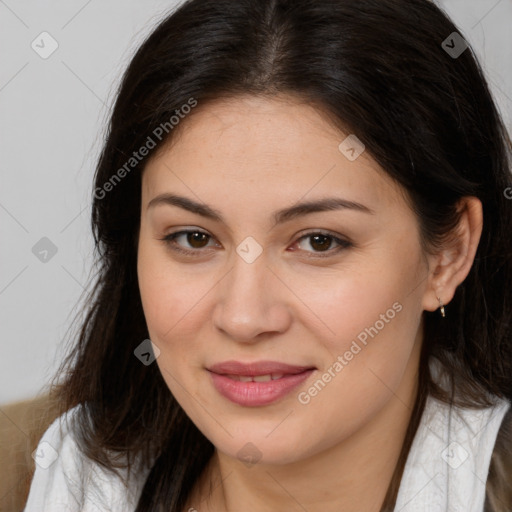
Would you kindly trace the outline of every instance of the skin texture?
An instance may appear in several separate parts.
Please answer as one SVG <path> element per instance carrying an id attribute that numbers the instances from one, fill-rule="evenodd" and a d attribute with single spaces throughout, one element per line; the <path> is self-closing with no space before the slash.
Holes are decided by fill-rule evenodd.
<path id="1" fill-rule="evenodd" d="M 471 268 L 482 227 L 481 202 L 468 197 L 456 240 L 435 256 L 421 251 L 418 222 L 399 188 L 365 151 L 352 162 L 337 147 L 346 138 L 317 110 L 291 96 L 265 98 L 248 96 L 219 100 L 198 108 L 180 125 L 172 144 L 151 158 L 142 176 L 142 201 L 138 256 L 138 275 L 143 306 L 151 339 L 161 352 L 156 361 L 169 388 L 193 422 L 216 447 L 215 454 L 185 508 L 215 512 L 249 509 L 254 512 L 282 510 L 335 511 L 378 511 L 395 467 L 417 393 L 416 383 L 422 336 L 422 312 L 437 310 L 440 298 L 446 306 Z M 304 384 L 276 402 L 261 407 L 245 407 L 230 402 L 213 388 L 206 366 L 231 359 L 246 362 L 268 359 L 292 364 L 316 366 L 317 370 Z M 298 401 L 298 393 L 309 389 L 366 328 L 373 326 L 396 302 L 402 307 L 357 353 L 306 405 Z M 313 213 L 276 226 L 271 215 L 276 210 L 322 197 L 340 197 L 367 205 L 375 214 L 346 209 Z M 221 213 L 226 223 L 219 223 L 173 205 L 159 205 L 148 209 L 148 202 L 161 193 L 175 193 L 209 205 Z M 211 238 L 178 237 L 174 244 L 201 254 L 195 257 L 176 253 L 160 238 L 183 229 L 199 229 Z M 236 248 L 250 235 L 264 251 L 250 264 L 237 253 Z M 258 449 L 259 462 L 248 466 L 238 458 L 238 452 L 249 442 Z M 319 230 L 353 243 L 336 253 L 337 241 L 310 238 Z"/>

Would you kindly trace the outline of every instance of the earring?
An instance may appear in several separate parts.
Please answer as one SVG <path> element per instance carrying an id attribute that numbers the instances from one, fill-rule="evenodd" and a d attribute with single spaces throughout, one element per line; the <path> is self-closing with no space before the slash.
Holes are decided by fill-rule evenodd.
<path id="1" fill-rule="evenodd" d="M 438 297 L 437 297 L 439 301 L 440 307 L 441 316 L 444 318 L 446 316 L 445 313 L 444 305 L 442 303 L 440 298 Z"/>

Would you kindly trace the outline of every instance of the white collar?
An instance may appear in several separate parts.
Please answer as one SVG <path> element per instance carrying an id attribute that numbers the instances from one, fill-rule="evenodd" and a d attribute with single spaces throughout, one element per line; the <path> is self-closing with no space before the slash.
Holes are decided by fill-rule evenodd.
<path id="1" fill-rule="evenodd" d="M 406 463 L 401 481 L 394 512 L 483 512 L 489 466 L 497 435 L 503 419 L 511 404 L 508 400 L 496 398 L 496 405 L 483 409 L 460 408 L 446 404 L 429 395 L 414 439 Z M 435 360 L 431 365 L 434 377 L 439 377 Z"/>

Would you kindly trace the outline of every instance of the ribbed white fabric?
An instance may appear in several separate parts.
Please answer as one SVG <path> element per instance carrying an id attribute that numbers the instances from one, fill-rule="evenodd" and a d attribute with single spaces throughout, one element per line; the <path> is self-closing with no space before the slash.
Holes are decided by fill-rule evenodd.
<path id="1" fill-rule="evenodd" d="M 78 405 L 54 421 L 43 435 L 36 451 L 36 467 L 24 512 L 134 512 L 148 472 L 133 475 L 127 488 L 120 478 L 106 470 L 98 464 L 83 456 L 72 433 L 70 422 L 81 406 Z M 120 471 L 125 477 L 126 471 Z"/>
<path id="2" fill-rule="evenodd" d="M 475 410 L 455 408 L 429 397 L 406 463 L 394 512 L 483 512 L 485 496 L 485 486 L 492 452 L 501 422 L 511 403 L 502 399 L 492 408 Z M 62 419 L 65 415 L 54 421 L 40 440 L 36 453 L 41 464 L 37 464 L 24 512 L 134 512 L 147 475 L 146 471 L 133 476 L 127 489 L 121 480 L 91 461 L 83 457 L 70 430 Z M 66 413 L 71 416 L 78 410 L 78 406 Z"/>
<path id="3" fill-rule="evenodd" d="M 395 506 L 394 512 L 483 512 L 489 466 L 498 432 L 504 417 L 511 405 L 507 400 L 497 399 L 495 406 L 483 409 L 458 408 L 439 401 L 429 396 L 406 462 Z M 440 366 L 433 362 L 431 366 L 438 382 L 447 382 L 439 379 Z"/>

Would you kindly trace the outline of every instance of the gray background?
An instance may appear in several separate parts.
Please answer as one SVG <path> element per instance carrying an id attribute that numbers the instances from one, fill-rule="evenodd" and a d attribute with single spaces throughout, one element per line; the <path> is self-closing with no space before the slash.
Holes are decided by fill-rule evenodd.
<path id="1" fill-rule="evenodd" d="M 103 137 L 110 106 L 121 75 L 138 45 L 167 11 L 179 2 L 158 0 L 139 2 L 133 0 L 45 2 L 0 0 L 0 46 L 3 50 L 0 71 L 0 146 L 1 156 L 0 209 L 0 348 L 0 405 L 37 395 L 54 374 L 71 336 L 76 330 L 68 331 L 73 316 L 83 310 L 82 298 L 93 268 L 93 246 L 89 223 L 93 171 Z M 512 0 L 438 0 L 438 4 L 448 12 L 477 53 L 508 128 L 512 133 Z M 40 43 L 39 33 L 48 32 L 58 43 L 58 49 L 45 60 L 31 48 L 32 41 L 48 50 L 50 42 Z M 32 248 L 46 236 L 57 249 L 56 254 L 40 252 L 37 258 Z"/>

